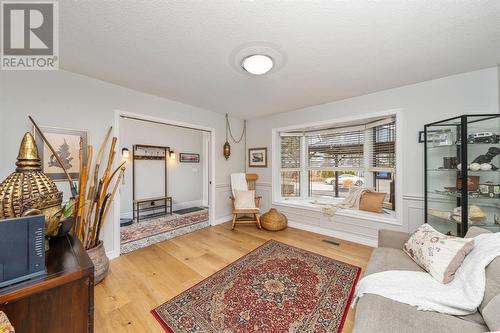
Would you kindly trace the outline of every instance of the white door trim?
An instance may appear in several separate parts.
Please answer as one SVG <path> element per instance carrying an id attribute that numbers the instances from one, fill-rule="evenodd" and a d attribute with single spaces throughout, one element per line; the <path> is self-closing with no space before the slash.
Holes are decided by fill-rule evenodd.
<path id="1" fill-rule="evenodd" d="M 120 110 L 114 110 L 114 118 L 113 135 L 118 139 L 117 146 L 119 148 L 119 129 L 120 117 L 127 117 L 171 125 L 206 131 L 210 133 L 210 172 L 208 182 L 209 180 L 209 219 L 210 225 L 215 225 L 215 209 L 216 205 L 215 186 L 214 182 L 215 178 L 215 128 L 207 127 L 194 124 L 181 122 L 164 118 L 161 118 L 143 114 L 139 114 Z M 113 203 L 114 220 L 113 218 L 113 238 L 114 250 L 107 253 L 107 254 L 110 259 L 117 258 L 120 254 L 120 192 L 119 190 Z M 118 167 L 120 159 L 115 159 L 115 167 Z"/>

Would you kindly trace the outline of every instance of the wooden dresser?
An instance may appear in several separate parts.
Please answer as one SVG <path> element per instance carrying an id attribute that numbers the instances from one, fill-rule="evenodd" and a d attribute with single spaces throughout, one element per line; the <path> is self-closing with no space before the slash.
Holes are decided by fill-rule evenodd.
<path id="1" fill-rule="evenodd" d="M 94 273 L 93 264 L 78 240 L 72 236 L 68 235 L 63 237 L 52 239 L 50 243 L 50 249 L 46 254 L 46 261 L 47 275 L 0 289 L 0 310 L 5 313 L 14 327 L 17 333 L 37 333 L 41 332 L 54 333 L 81 333 L 93 332 L 93 314 L 94 306 L 93 301 Z"/>

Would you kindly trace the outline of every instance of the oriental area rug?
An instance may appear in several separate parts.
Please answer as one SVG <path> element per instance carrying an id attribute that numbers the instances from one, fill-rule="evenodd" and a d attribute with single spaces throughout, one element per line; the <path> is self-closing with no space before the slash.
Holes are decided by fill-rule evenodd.
<path id="1" fill-rule="evenodd" d="M 155 309 L 150 311 L 168 333 L 245 333 L 249 332 L 272 333 L 341 332 L 361 269 L 355 266 L 271 240 L 198 284 Z"/>
<path id="2" fill-rule="evenodd" d="M 122 254 L 137 250 L 141 248 L 149 246 L 153 244 L 192 232 L 209 226 L 209 216 L 208 209 L 202 209 L 183 214 L 178 214 L 174 212 L 172 215 L 165 216 L 146 220 L 126 226 L 120 228 L 121 243 L 120 248 Z"/>

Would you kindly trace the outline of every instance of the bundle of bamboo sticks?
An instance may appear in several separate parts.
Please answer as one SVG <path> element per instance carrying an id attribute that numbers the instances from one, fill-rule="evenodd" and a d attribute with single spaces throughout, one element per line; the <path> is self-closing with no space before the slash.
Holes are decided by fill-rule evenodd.
<path id="1" fill-rule="evenodd" d="M 101 162 L 103 162 L 104 153 L 112 131 L 112 127 L 109 128 L 104 139 L 99 148 L 93 169 L 92 167 L 93 149 L 92 145 L 83 146 L 83 140 L 80 139 L 79 164 L 80 177 L 76 186 L 58 155 L 33 118 L 29 115 L 28 117 L 43 140 L 54 155 L 58 163 L 63 170 L 66 177 L 69 183 L 73 197 L 74 205 L 73 212 L 76 219 L 76 223 L 73 228 L 74 233 L 82 243 L 86 250 L 93 248 L 99 244 L 100 234 L 115 195 L 124 176 L 125 168 L 125 162 L 121 163 L 113 172 L 112 167 L 116 153 L 115 150 L 117 138 L 113 136 L 107 159 L 106 168 L 99 179 Z M 86 152 L 87 158 L 84 164 L 84 152 Z M 107 191 L 111 188 L 110 192 Z"/>
<path id="2" fill-rule="evenodd" d="M 112 127 L 110 127 L 97 153 L 94 166 L 92 168 L 93 148 L 90 144 L 84 147 L 82 142 L 80 142 L 80 175 L 78 189 L 78 194 L 75 199 L 75 211 L 76 223 L 74 227 L 74 232 L 87 250 L 97 246 L 100 238 L 100 234 L 114 198 L 122 180 L 125 172 L 124 162 L 119 165 L 115 170 L 112 170 L 114 159 L 116 154 L 115 149 L 117 141 L 116 137 L 112 138 L 111 145 L 107 157 L 106 167 L 100 178 L 100 168 L 103 163 L 104 153 L 112 131 Z M 85 150 L 87 154 L 87 160 L 85 164 L 83 158 Z"/>

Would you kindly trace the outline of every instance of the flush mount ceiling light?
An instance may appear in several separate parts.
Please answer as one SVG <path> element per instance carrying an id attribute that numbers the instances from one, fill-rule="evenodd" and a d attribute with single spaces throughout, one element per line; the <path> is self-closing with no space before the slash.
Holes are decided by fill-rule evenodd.
<path id="1" fill-rule="evenodd" d="M 271 74 L 275 73 L 283 68 L 287 61 L 287 59 L 285 51 L 275 44 L 257 41 L 241 45 L 233 50 L 229 56 L 229 60 L 234 69 L 241 74 L 246 76 L 250 75 L 256 79 L 257 77 L 264 78 Z"/>
<path id="2" fill-rule="evenodd" d="M 251 74 L 256 75 L 262 75 L 267 73 L 274 67 L 274 63 L 273 59 L 269 56 L 260 54 L 254 54 L 256 55 L 251 55 L 243 59 L 241 64 L 244 70 Z"/>

